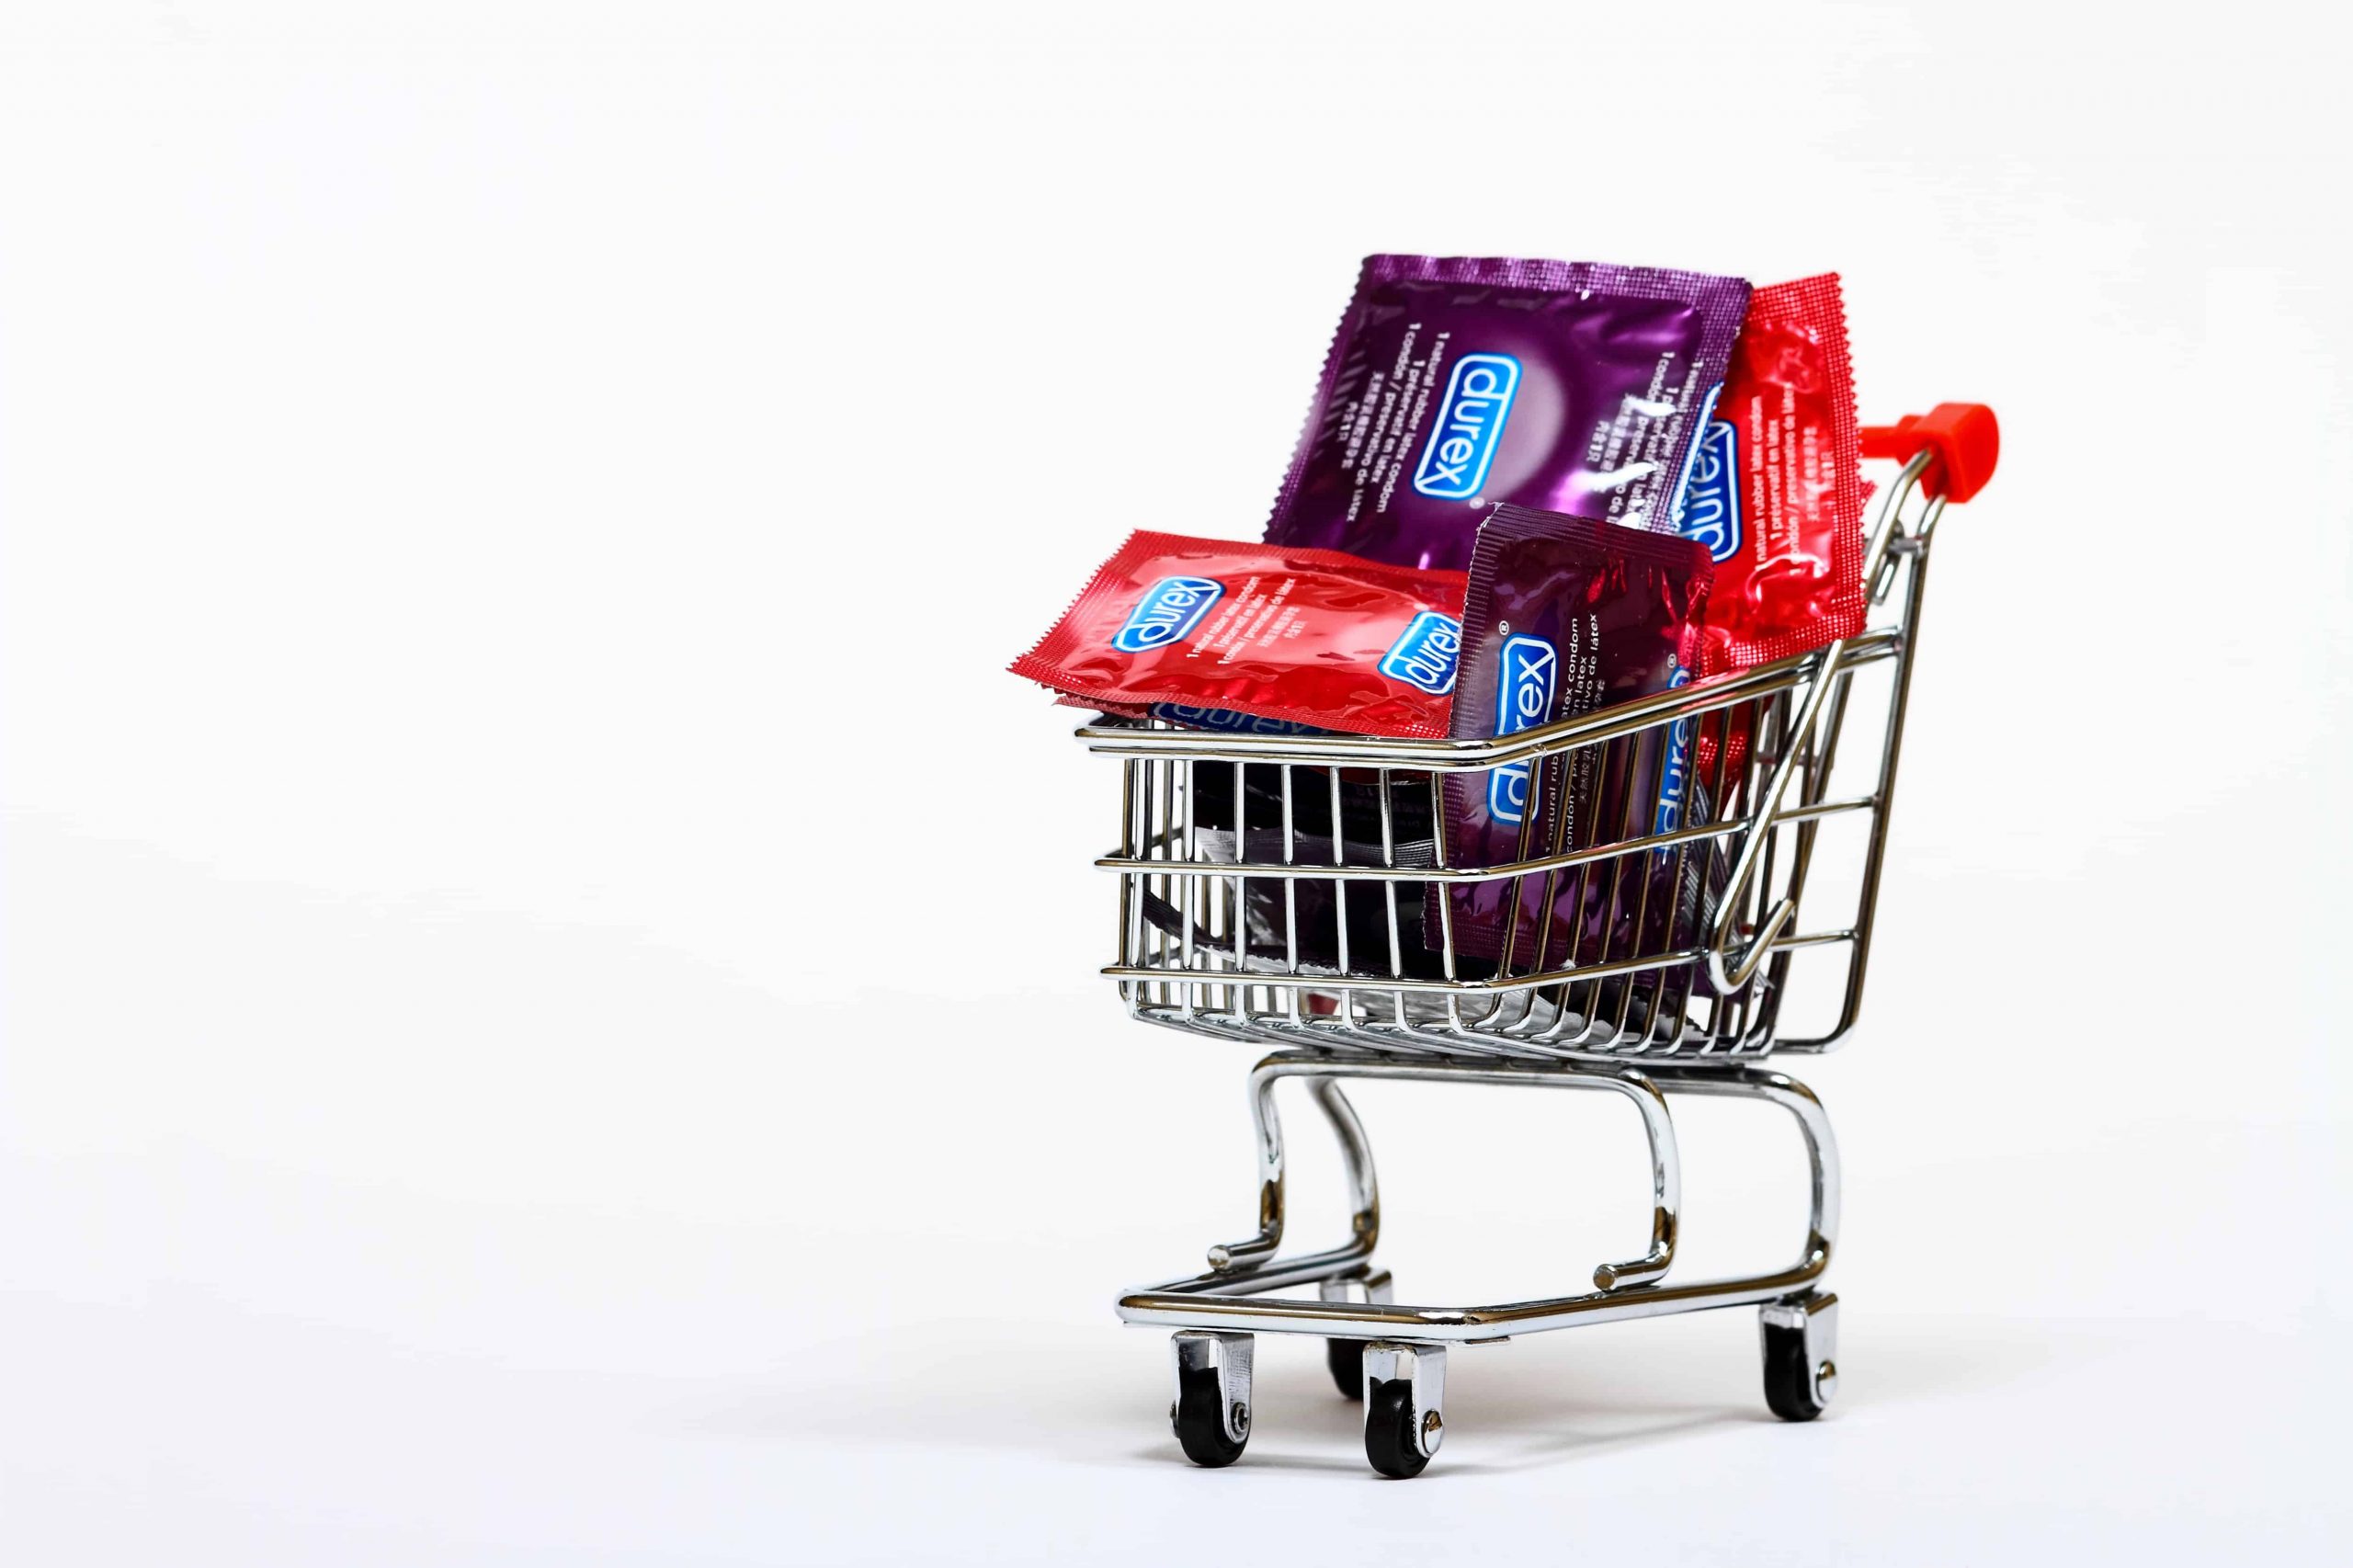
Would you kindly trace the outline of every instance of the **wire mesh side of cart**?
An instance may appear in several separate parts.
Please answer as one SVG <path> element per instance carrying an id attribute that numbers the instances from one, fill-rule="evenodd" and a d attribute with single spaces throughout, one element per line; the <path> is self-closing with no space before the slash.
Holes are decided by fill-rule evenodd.
<path id="1" fill-rule="evenodd" d="M 1120 848 L 1098 862 L 1120 876 L 1118 960 L 1109 966 L 1134 1017 L 1191 1032 L 1344 1052 L 1518 1060 L 1736 1059 L 1830 1048 L 1853 1024 L 1860 1002 L 1931 533 L 1945 503 L 1921 491 L 1925 456 L 1908 464 L 1884 494 L 1867 558 L 1874 625 L 1817 652 L 1495 741 L 1413 742 L 1340 736 L 1215 733 L 1154 721 L 1101 722 L 1078 732 L 1091 749 L 1124 759 Z M 1516 770 L 1538 800 L 1582 776 L 1586 839 L 1526 844 L 1507 865 L 1447 865 L 1448 777 Z M 1836 1007 L 1801 1030 L 1787 1008 L 1795 974 L 1827 970 L 1844 959 Z M 1489 903 L 1521 912 L 1480 950 L 1455 912 L 1473 883 L 1495 890 Z M 1662 757 L 1688 758 L 1675 813 L 1659 812 Z M 1810 901 L 1836 918 L 1798 926 L 1800 895 L 1835 875 Z"/>

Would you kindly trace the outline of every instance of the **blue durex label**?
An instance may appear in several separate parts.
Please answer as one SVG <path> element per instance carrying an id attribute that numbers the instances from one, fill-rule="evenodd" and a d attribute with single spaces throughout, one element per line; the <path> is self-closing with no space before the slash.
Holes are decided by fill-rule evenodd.
<path id="1" fill-rule="evenodd" d="M 1228 733 L 1274 735 L 1314 735 L 1333 733 L 1293 722 L 1275 720 L 1222 710 L 1164 703 L 1151 706 L 1151 716 L 1194 729 Z"/>
<path id="2" fill-rule="evenodd" d="M 1516 634 L 1503 643 L 1498 675 L 1495 734 L 1503 738 L 1544 722 L 1550 715 L 1556 694 L 1557 661 L 1553 645 L 1540 638 Z M 1490 769 L 1487 803 L 1490 819 L 1505 825 L 1518 825 L 1525 817 L 1530 769 L 1527 763 L 1514 763 Z"/>
<path id="3" fill-rule="evenodd" d="M 1695 459 L 1677 515 L 1677 532 L 1706 546 L 1713 562 L 1722 562 L 1739 551 L 1743 542 L 1734 426 L 1728 422 L 1711 420 L 1702 428 L 1699 439 L 1694 444 Z"/>
<path id="4" fill-rule="evenodd" d="M 1664 758 L 1661 764 L 1661 787 L 1651 830 L 1654 835 L 1673 832 L 1680 825 L 1687 790 L 1693 722 L 1688 718 L 1677 720 L 1671 728 Z M 1677 689 L 1690 684 L 1690 671 L 1677 665 L 1669 679 L 1669 689 Z M 1663 855 L 1668 851 L 1662 849 L 1655 853 Z"/>
<path id="5" fill-rule="evenodd" d="M 1111 640 L 1113 648 L 1125 653 L 1142 653 L 1180 641 L 1190 632 L 1223 594 L 1223 585 L 1215 580 L 1198 576 L 1175 576 L 1159 579 L 1145 593 Z"/>
<path id="6" fill-rule="evenodd" d="M 1516 358 L 1501 354 L 1467 354 L 1456 362 L 1411 484 L 1417 493 L 1438 499 L 1468 500 L 1479 494 L 1495 454 L 1516 395 L 1521 368 Z"/>
<path id="7" fill-rule="evenodd" d="M 1440 612 L 1426 610 L 1415 616 L 1381 660 L 1379 668 L 1382 675 L 1433 696 L 1449 694 L 1455 682 L 1462 633 L 1458 620 Z"/>

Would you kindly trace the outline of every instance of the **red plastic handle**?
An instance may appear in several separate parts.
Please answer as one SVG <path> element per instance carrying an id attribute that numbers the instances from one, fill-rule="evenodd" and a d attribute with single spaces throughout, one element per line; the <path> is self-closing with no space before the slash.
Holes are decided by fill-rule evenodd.
<path id="1" fill-rule="evenodd" d="M 1993 409 L 1984 404 L 1949 403 L 1938 404 L 1927 414 L 1906 415 L 1893 426 L 1865 426 L 1860 434 L 1863 456 L 1907 461 L 1924 449 L 1932 452 L 1933 460 L 1921 477 L 1927 493 L 1955 503 L 1965 502 L 1976 494 L 1994 475 L 1999 454 L 1999 427 Z"/>

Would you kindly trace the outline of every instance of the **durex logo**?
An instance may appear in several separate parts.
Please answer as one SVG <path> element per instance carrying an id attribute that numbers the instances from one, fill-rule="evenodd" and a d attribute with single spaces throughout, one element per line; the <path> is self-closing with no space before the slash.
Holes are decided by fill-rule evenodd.
<path id="1" fill-rule="evenodd" d="M 1222 595 L 1224 586 L 1214 579 L 1194 576 L 1175 576 L 1159 579 L 1146 592 L 1111 640 L 1113 648 L 1125 653 L 1143 653 L 1180 641 L 1190 632 Z"/>
<path id="2" fill-rule="evenodd" d="M 1557 662 L 1553 646 L 1543 639 L 1521 635 L 1509 637 L 1503 645 L 1498 675 L 1495 733 L 1501 738 L 1543 722 L 1550 715 L 1555 699 Z M 1530 769 L 1526 763 L 1511 763 L 1489 771 L 1488 812 L 1493 821 L 1508 825 L 1518 825 L 1525 818 Z"/>
<path id="3" fill-rule="evenodd" d="M 1687 788 L 1693 722 L 1689 718 L 1679 719 L 1672 725 L 1661 770 L 1661 788 L 1654 817 L 1653 833 L 1654 836 L 1675 831 L 1680 824 Z M 1690 672 L 1677 664 L 1670 678 L 1669 690 L 1688 686 L 1691 679 Z M 1654 853 L 1662 857 L 1668 852 L 1664 847 Z"/>
<path id="4" fill-rule="evenodd" d="M 1379 668 L 1382 675 L 1433 696 L 1445 695 L 1452 689 L 1456 676 L 1461 640 L 1461 625 L 1454 618 L 1427 609 L 1416 615 L 1381 660 Z"/>
<path id="5" fill-rule="evenodd" d="M 1416 493 L 1438 499 L 1468 500 L 1480 494 L 1512 406 L 1521 369 L 1518 361 L 1507 355 L 1478 353 L 1466 355 L 1456 362 L 1412 483 Z"/>
<path id="6" fill-rule="evenodd" d="M 1226 733 L 1272 735 L 1314 735 L 1331 733 L 1304 724 L 1206 707 L 1163 703 L 1151 706 L 1151 716 L 1188 728 Z"/>
<path id="7" fill-rule="evenodd" d="M 1736 467 L 1735 426 L 1727 422 L 1711 420 L 1704 425 L 1684 494 L 1677 531 L 1705 545 L 1714 562 L 1725 562 L 1739 551 L 1743 542 Z"/>

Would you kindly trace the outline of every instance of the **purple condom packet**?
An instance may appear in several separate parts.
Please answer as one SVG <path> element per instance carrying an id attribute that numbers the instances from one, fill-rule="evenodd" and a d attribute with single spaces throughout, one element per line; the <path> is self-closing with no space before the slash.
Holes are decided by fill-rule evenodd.
<path id="1" fill-rule="evenodd" d="M 1336 549 L 1392 564 L 1461 570 L 1468 564 L 1479 526 L 1495 506 L 1508 502 L 1671 533 L 1697 433 L 1704 428 L 1746 309 L 1750 285 L 1736 278 L 1648 267 L 1525 259 L 1370 256 L 1328 353 L 1306 426 L 1267 525 L 1267 542 Z"/>
<path id="2" fill-rule="evenodd" d="M 1692 540 L 1504 505 L 1480 528 L 1470 569 L 1459 680 L 1449 723 L 1454 739 L 1508 735 L 1687 684 L 1696 661 L 1712 566 L 1706 547 Z M 1688 774 L 1688 723 L 1620 741 L 1579 747 L 1568 755 L 1445 778 L 1447 864 L 1456 867 L 1495 867 L 1669 831 L 1679 825 Z M 1679 894 L 1668 884 L 1651 901 L 1642 886 L 1653 872 L 1671 885 L 1673 856 L 1656 855 L 1653 868 L 1629 880 L 1608 861 L 1556 874 L 1445 885 L 1458 953 L 1504 960 L 1517 973 L 1632 957 L 1634 942 L 1662 936 Z M 1438 926 L 1438 884 L 1433 884 L 1427 925 Z"/>

